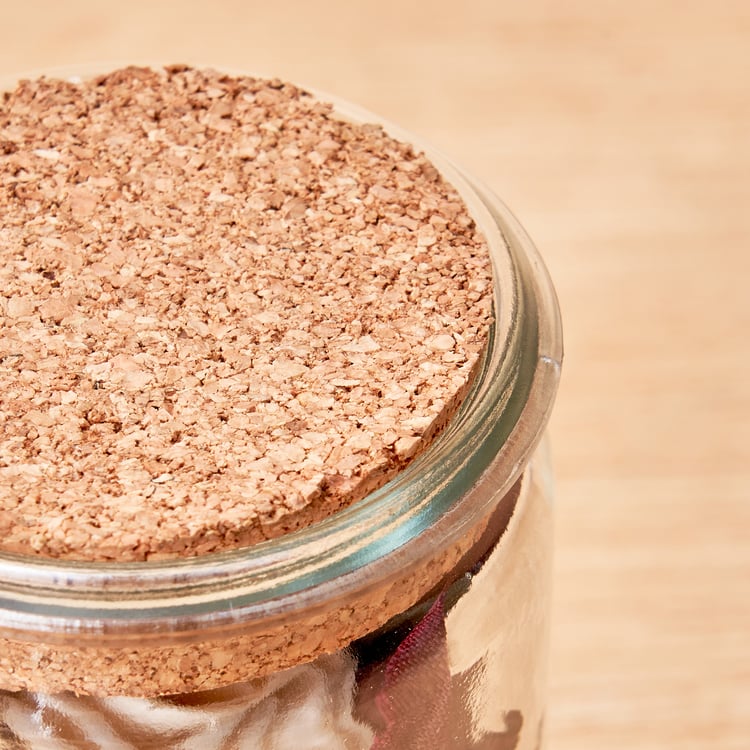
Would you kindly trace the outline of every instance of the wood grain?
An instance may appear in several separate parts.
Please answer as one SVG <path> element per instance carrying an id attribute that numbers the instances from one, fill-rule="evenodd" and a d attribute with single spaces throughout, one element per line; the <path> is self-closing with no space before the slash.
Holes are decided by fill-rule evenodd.
<path id="1" fill-rule="evenodd" d="M 440 0 L 342 2 L 155 2 L 101 3 L 89 0 L 57 2 L 7 3 L 0 28 L 0 72 L 8 73 L 93 61 L 188 61 L 279 75 L 351 99 L 401 124 L 445 151 L 505 197 L 539 244 L 557 282 L 566 325 L 567 361 L 552 430 L 559 483 L 559 514 L 549 736 L 553 750 L 747 749 L 750 733 L 750 410 L 748 335 L 750 123 L 750 6 L 743 0 L 698 0 L 693 3 L 596 0 L 450 3 Z"/>

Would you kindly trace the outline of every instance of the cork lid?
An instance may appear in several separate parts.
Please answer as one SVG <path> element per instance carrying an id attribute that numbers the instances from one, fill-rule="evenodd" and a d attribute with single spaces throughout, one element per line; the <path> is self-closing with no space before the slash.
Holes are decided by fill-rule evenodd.
<path id="1" fill-rule="evenodd" d="M 329 105 L 288 84 L 175 66 L 161 70 L 129 68 L 87 81 L 43 79 L 22 82 L 0 99 L 0 551 L 72 560 L 134 561 L 198 555 L 253 544 L 310 524 L 360 499 L 392 477 L 429 444 L 462 400 L 485 345 L 492 316 L 491 271 L 487 248 L 461 198 L 424 156 L 376 126 L 346 121 Z"/>

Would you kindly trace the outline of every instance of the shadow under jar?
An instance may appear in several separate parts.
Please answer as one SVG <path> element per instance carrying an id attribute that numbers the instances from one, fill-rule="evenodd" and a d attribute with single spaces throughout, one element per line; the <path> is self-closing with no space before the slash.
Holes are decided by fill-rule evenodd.
<path id="1" fill-rule="evenodd" d="M 149 562 L 107 562 L 64 560 L 0 552 L 0 747 L 4 750 L 226 750 L 230 748 L 266 750 L 540 750 L 543 740 L 552 525 L 549 463 L 542 438 L 557 387 L 562 356 L 560 322 L 554 291 L 540 259 L 521 227 L 499 200 L 427 148 L 429 158 L 460 195 L 490 248 L 494 282 L 493 324 L 468 392 L 435 440 L 386 484 L 326 518 L 268 541 L 223 552 Z M 372 116 L 337 103 L 336 114 L 356 122 L 372 122 Z"/>

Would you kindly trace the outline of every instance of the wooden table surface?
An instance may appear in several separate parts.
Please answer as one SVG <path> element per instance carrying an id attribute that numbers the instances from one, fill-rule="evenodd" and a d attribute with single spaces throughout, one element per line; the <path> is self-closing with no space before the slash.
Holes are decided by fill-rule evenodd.
<path id="1" fill-rule="evenodd" d="M 346 97 L 404 126 L 446 152 L 502 195 L 536 239 L 556 280 L 566 325 L 566 365 L 552 430 L 559 489 L 559 509 L 549 728 L 550 750 L 748 750 L 750 742 L 750 310 L 746 288 L 750 274 L 750 6 L 747 0 L 629 0 L 508 1 L 372 0 L 164 2 L 159 0 L 5 2 L 0 25 L 0 75 L 86 62 L 192 62 L 277 75 Z"/>

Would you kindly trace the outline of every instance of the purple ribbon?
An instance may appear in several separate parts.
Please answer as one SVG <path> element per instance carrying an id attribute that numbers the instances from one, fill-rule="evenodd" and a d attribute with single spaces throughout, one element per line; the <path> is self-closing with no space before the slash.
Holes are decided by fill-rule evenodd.
<path id="1" fill-rule="evenodd" d="M 448 658 L 444 595 L 441 594 L 421 621 L 417 623 L 385 663 L 382 682 L 374 702 L 383 721 L 370 750 L 513 750 L 517 747 L 523 722 L 520 711 L 505 712 L 506 732 L 483 733 L 472 726 L 472 710 L 482 689 L 481 679 L 485 666 L 483 660 L 465 673 L 451 677 Z"/>

